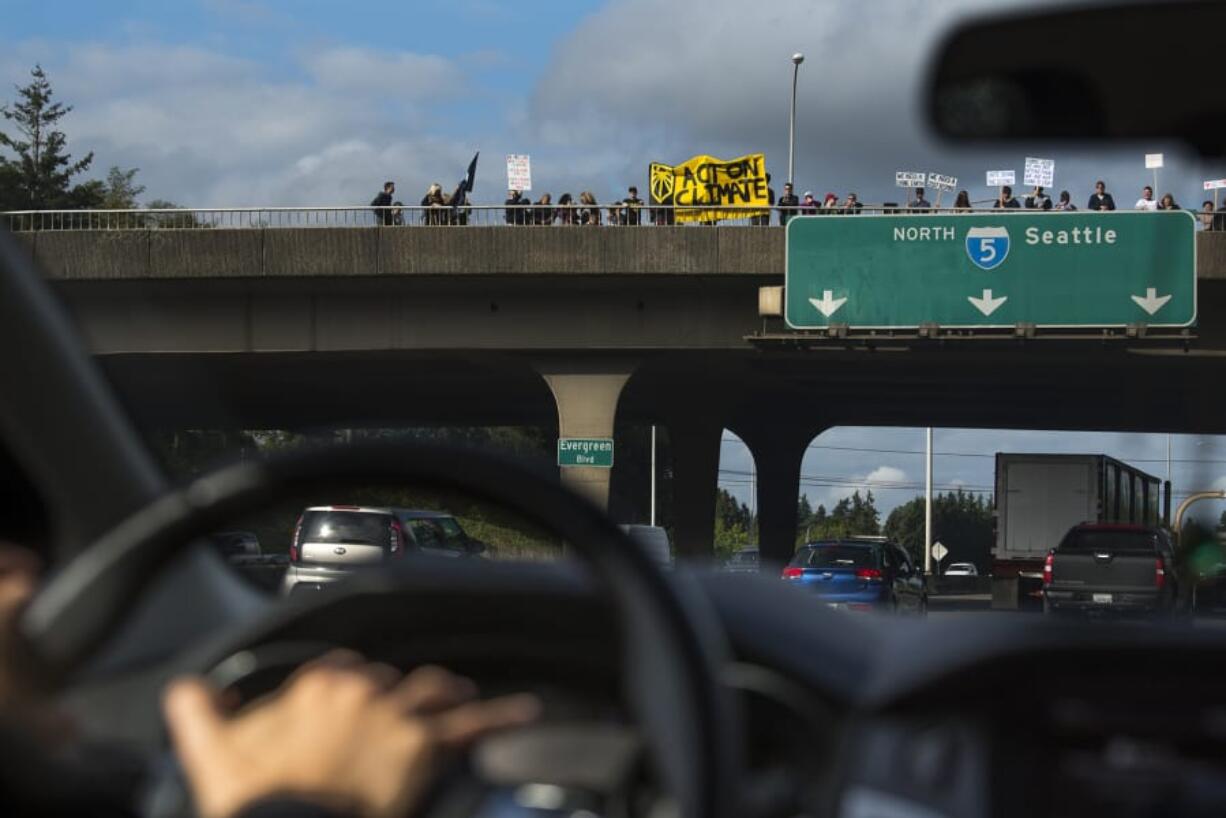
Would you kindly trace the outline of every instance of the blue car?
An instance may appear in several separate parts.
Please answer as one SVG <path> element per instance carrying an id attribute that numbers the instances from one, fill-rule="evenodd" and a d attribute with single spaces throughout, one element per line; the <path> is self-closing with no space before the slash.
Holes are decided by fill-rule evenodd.
<path id="1" fill-rule="evenodd" d="M 782 573 L 784 580 L 813 592 L 831 607 L 855 611 L 876 611 L 926 613 L 927 600 L 922 572 L 915 567 L 905 550 L 893 543 L 850 539 L 813 542 L 802 546 Z"/>

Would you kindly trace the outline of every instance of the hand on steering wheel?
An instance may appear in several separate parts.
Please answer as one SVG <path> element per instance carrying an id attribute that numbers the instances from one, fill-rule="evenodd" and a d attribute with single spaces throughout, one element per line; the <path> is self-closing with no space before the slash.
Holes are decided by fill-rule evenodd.
<path id="1" fill-rule="evenodd" d="M 231 818 L 262 799 L 282 797 L 323 805 L 361 818 L 398 818 L 409 813 L 426 793 L 446 755 L 493 731 L 526 724 L 536 718 L 541 705 L 528 694 L 479 701 L 474 683 L 438 667 L 423 667 L 405 676 L 388 665 L 369 663 L 355 652 L 335 651 L 300 668 L 276 693 L 233 715 L 217 689 L 198 677 L 180 679 L 169 687 L 163 701 L 167 724 L 202 818 Z"/>

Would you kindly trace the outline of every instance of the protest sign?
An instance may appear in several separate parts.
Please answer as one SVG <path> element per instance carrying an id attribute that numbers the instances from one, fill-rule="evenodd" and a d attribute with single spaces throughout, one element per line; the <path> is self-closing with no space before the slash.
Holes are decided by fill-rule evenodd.
<path id="1" fill-rule="evenodd" d="M 909 188 L 924 187 L 926 183 L 926 174 L 922 172 L 907 172 L 899 171 L 895 173 L 896 186 Z"/>
<path id="2" fill-rule="evenodd" d="M 1027 186 L 1039 186 L 1047 188 L 1052 187 L 1054 183 L 1054 160 L 1038 158 L 1026 157 L 1025 162 L 1023 183 Z"/>
<path id="3" fill-rule="evenodd" d="M 532 190 L 531 178 L 530 157 L 526 155 L 517 155 L 513 154 L 506 157 L 507 165 L 507 189 L 524 192 Z"/>
<path id="4" fill-rule="evenodd" d="M 1154 154 L 1145 154 L 1145 165 L 1146 169 L 1158 169 L 1164 167 L 1164 156 L 1161 152 Z"/>
<path id="5" fill-rule="evenodd" d="M 676 223 L 705 222 L 769 215 L 769 202 L 764 154 L 756 153 L 730 160 L 723 160 L 702 154 L 675 166 L 652 162 L 649 168 L 650 204 L 676 206 Z"/>
<path id="6" fill-rule="evenodd" d="M 986 178 L 986 187 L 997 188 L 1005 186 L 1013 186 L 1016 182 L 1014 170 L 998 170 L 996 171 L 987 171 Z"/>
<path id="7" fill-rule="evenodd" d="M 957 178 L 933 173 L 927 173 L 927 186 L 935 190 L 942 191 L 953 191 L 957 186 Z"/>

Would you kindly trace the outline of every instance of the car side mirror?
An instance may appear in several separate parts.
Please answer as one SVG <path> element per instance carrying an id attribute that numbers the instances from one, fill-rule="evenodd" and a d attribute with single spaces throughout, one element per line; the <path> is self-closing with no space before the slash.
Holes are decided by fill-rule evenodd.
<path id="1" fill-rule="evenodd" d="M 488 547 L 484 542 L 470 538 L 467 542 L 466 547 L 469 554 L 476 555 L 482 554 L 486 552 Z"/>

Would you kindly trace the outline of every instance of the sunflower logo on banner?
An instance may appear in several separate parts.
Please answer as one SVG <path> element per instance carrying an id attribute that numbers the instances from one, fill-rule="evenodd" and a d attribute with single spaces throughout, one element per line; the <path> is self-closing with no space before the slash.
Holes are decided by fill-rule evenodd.
<path id="1" fill-rule="evenodd" d="M 652 162 L 649 168 L 651 205 L 677 206 L 676 223 L 698 222 L 711 223 L 728 219 L 739 219 L 770 214 L 764 154 L 758 153 L 727 161 L 704 155 L 695 156 L 681 164 L 673 166 Z"/>

